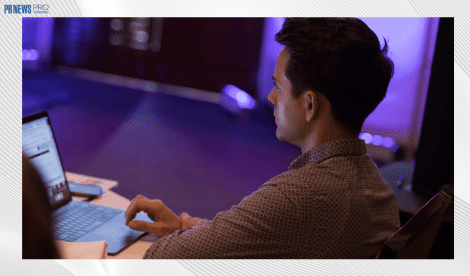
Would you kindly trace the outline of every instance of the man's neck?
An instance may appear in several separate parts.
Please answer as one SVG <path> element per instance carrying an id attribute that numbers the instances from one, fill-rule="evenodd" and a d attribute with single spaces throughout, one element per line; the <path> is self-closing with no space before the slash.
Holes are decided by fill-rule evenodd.
<path id="1" fill-rule="evenodd" d="M 303 154 L 314 148 L 326 143 L 340 139 L 358 138 L 359 133 L 353 133 L 345 130 L 341 127 L 336 124 L 318 124 L 312 131 L 310 135 L 306 137 L 303 144 L 299 145 L 301 149 Z"/>

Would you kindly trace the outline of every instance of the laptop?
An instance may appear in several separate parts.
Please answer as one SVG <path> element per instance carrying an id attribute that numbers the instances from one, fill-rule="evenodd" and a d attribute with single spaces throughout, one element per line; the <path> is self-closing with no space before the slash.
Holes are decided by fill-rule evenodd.
<path id="1" fill-rule="evenodd" d="M 106 240 L 108 247 L 108 254 L 112 255 L 116 254 L 146 232 L 135 231 L 125 225 L 125 211 L 93 204 L 88 202 L 72 201 L 71 195 L 53 132 L 50 120 L 47 112 L 44 112 L 23 118 L 22 131 L 22 152 L 36 168 L 41 176 L 53 211 L 52 216 L 52 231 L 55 239 L 70 242 L 85 242 Z M 139 213 L 135 216 L 137 220 L 152 222 L 146 214 Z"/>

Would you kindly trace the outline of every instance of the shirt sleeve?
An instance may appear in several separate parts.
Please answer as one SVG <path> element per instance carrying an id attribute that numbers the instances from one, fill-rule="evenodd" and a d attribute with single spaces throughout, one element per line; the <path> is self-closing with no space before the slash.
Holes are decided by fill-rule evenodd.
<path id="1" fill-rule="evenodd" d="M 237 205 L 233 206 L 230 210 L 218 213 L 214 219 L 192 229 L 186 230 L 180 230 L 164 237 L 150 247 L 145 254 L 143 258 L 191 259 L 202 258 L 206 259 L 212 258 L 286 258 L 292 255 L 299 241 L 299 229 L 294 226 L 300 223 L 300 215 L 294 203 L 274 185 L 265 185 L 258 190 L 246 197 Z"/>

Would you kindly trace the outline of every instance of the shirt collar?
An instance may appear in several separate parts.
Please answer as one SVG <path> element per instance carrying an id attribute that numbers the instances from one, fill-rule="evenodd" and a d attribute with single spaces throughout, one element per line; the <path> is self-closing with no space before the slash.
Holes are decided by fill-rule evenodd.
<path id="1" fill-rule="evenodd" d="M 361 139 L 355 138 L 348 139 L 340 139 L 323 144 L 314 148 L 303 154 L 293 161 L 289 166 L 289 170 L 297 169 L 309 164 L 317 164 L 331 157 L 338 156 L 347 156 L 362 155 L 366 154 L 366 150 L 365 141 Z"/>

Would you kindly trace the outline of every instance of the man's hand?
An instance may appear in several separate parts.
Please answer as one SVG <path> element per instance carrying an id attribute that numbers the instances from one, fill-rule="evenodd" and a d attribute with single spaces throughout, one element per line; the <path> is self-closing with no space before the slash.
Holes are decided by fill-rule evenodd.
<path id="1" fill-rule="evenodd" d="M 202 219 L 198 217 L 191 217 L 188 213 L 184 212 L 180 214 L 180 217 L 182 225 L 182 229 L 191 228 L 201 225 L 205 222 L 209 220 L 205 219 Z"/>
<path id="2" fill-rule="evenodd" d="M 160 237 L 173 233 L 174 231 L 182 229 L 182 222 L 181 218 L 177 216 L 169 209 L 165 206 L 161 200 L 151 200 L 141 195 L 139 195 L 132 200 L 125 213 L 126 223 L 132 230 L 143 231 L 155 234 Z M 155 223 L 150 223 L 143 221 L 132 221 L 139 211 L 144 211 Z"/>

